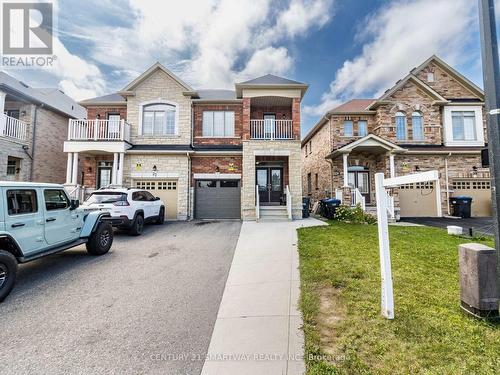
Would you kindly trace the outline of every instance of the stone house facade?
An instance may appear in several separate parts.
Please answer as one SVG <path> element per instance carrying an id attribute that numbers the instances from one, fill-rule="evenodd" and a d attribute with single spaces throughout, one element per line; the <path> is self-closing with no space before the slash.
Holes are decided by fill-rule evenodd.
<path id="1" fill-rule="evenodd" d="M 363 201 L 368 211 L 375 203 L 374 174 L 382 172 L 388 177 L 432 170 L 439 171 L 441 194 L 441 210 L 444 215 L 452 214 L 449 199 L 460 195 L 473 197 L 472 216 L 491 216 L 491 198 L 489 169 L 482 162 L 481 154 L 487 145 L 486 116 L 484 109 L 484 92 L 437 56 L 432 56 L 377 99 L 353 99 L 328 112 L 302 140 L 302 183 L 304 195 L 310 196 L 313 202 L 328 197 L 337 197 L 349 205 Z M 434 183 L 413 184 L 389 191 L 401 216 L 434 216 L 438 214 Z"/>
<path id="2" fill-rule="evenodd" d="M 235 90 L 195 90 L 162 65 L 158 62 L 119 92 L 81 102 L 89 114 L 86 118 L 70 121 L 70 133 L 63 150 L 68 154 L 67 167 L 67 185 L 84 187 L 87 194 L 106 186 L 142 187 L 163 199 L 167 206 L 167 220 L 202 219 L 259 219 L 269 212 L 271 217 L 301 218 L 300 102 L 307 89 L 306 84 L 271 75 L 235 84 Z"/>
<path id="3" fill-rule="evenodd" d="M 81 117 L 86 115 L 86 110 L 56 88 L 33 88 L 9 75 L 0 71 L 0 180 L 64 183 L 66 172 L 65 164 L 60 162 L 66 158 L 62 148 L 67 136 L 68 119 Z"/>

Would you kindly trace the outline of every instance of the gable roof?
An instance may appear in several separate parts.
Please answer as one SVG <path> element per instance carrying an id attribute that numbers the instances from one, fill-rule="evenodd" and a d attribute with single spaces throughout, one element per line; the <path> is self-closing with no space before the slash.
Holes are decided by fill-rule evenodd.
<path id="1" fill-rule="evenodd" d="M 0 88 L 5 91 L 12 94 L 12 95 L 21 97 L 25 100 L 37 104 L 42 104 L 56 111 L 73 118 L 82 118 L 87 117 L 86 110 L 71 98 L 57 88 L 33 88 L 2 71 L 0 74 Z"/>
<path id="2" fill-rule="evenodd" d="M 439 66 L 442 69 L 455 78 L 460 83 L 479 97 L 479 98 L 484 99 L 484 91 L 467 78 L 436 55 L 432 55 L 432 56 L 420 65 L 412 70 L 410 74 L 416 75 L 424 69 L 432 62 Z"/>
<path id="3" fill-rule="evenodd" d="M 200 89 L 202 90 L 197 90 L 198 98 L 200 99 L 194 99 L 197 100 L 236 100 L 236 93 L 234 90 L 218 89 Z"/>
<path id="4" fill-rule="evenodd" d="M 84 105 L 116 105 L 120 104 L 125 105 L 126 103 L 126 99 L 121 95 L 117 93 L 113 93 L 111 94 L 102 96 L 88 99 L 80 101 L 79 104 Z"/>
<path id="5" fill-rule="evenodd" d="M 350 113 L 369 112 L 368 108 L 376 99 L 353 99 L 342 104 L 328 112 L 330 114 L 334 114 Z"/>
<path id="6" fill-rule="evenodd" d="M 279 89 L 285 89 L 289 88 L 294 89 L 301 89 L 301 96 L 303 97 L 309 86 L 307 84 L 270 74 L 268 74 L 263 76 L 250 80 L 238 83 L 235 84 L 237 97 L 241 97 L 243 88 L 247 88 L 249 89 L 256 88 L 260 89 L 264 88 Z"/>
<path id="7" fill-rule="evenodd" d="M 382 138 L 374 134 L 369 134 L 362 138 L 356 140 L 341 147 L 334 151 L 329 155 L 325 158 L 334 158 L 342 154 L 351 152 L 353 150 L 358 147 L 373 147 L 378 146 L 389 151 L 397 152 L 401 153 L 407 150 L 401 147 L 396 144 Z"/>
<path id="8" fill-rule="evenodd" d="M 185 89 L 187 94 L 195 94 L 195 90 L 192 89 L 188 84 L 183 81 L 172 72 L 161 64 L 160 62 L 157 62 L 148 69 L 138 77 L 130 83 L 122 90 L 120 92 L 121 95 L 131 95 L 131 91 L 132 91 L 141 83 L 157 71 L 160 70 L 166 74 L 175 81 L 181 86 Z"/>

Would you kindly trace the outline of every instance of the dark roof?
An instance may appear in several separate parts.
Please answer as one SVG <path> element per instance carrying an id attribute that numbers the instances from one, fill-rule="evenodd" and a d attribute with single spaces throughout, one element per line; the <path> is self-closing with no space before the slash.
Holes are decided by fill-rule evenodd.
<path id="1" fill-rule="evenodd" d="M 240 85 L 305 85 L 304 83 L 277 76 L 270 74 L 268 74 L 251 80 L 239 83 L 237 84 Z"/>
<path id="2" fill-rule="evenodd" d="M 203 89 L 195 91 L 198 93 L 199 99 L 204 100 L 236 100 L 236 93 L 234 90 L 216 89 Z"/>
<path id="3" fill-rule="evenodd" d="M 477 151 L 477 153 L 488 146 L 452 146 L 454 147 L 441 145 L 424 144 L 420 145 L 416 144 L 399 144 L 399 146 L 408 149 L 412 151 L 430 151 L 449 152 L 472 151 Z"/>
<path id="4" fill-rule="evenodd" d="M 126 101 L 124 97 L 117 93 L 114 93 L 102 96 L 88 99 L 81 101 L 80 104 L 85 105 L 104 103 L 109 103 L 126 104 Z"/>
<path id="5" fill-rule="evenodd" d="M 345 113 L 354 112 L 358 112 L 367 111 L 367 107 L 376 99 L 353 99 L 349 101 L 344 103 L 330 111 L 328 112 L 333 113 L 338 113 L 347 112 Z"/>
<path id="6" fill-rule="evenodd" d="M 242 145 L 196 145 L 192 148 L 196 151 L 242 151 L 243 147 Z"/>

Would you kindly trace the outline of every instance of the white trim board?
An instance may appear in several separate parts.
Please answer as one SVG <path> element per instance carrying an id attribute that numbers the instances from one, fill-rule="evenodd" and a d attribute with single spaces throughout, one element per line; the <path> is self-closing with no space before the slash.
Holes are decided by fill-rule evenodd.
<path id="1" fill-rule="evenodd" d="M 170 172 L 157 172 L 159 173 L 151 172 L 132 172 L 131 174 L 131 178 L 137 178 L 158 179 L 162 179 L 166 178 L 177 179 L 180 177 L 180 173 Z"/>
<path id="2" fill-rule="evenodd" d="M 194 174 L 193 175 L 194 179 L 241 179 L 241 174 L 237 174 L 217 173 L 196 173 Z"/>

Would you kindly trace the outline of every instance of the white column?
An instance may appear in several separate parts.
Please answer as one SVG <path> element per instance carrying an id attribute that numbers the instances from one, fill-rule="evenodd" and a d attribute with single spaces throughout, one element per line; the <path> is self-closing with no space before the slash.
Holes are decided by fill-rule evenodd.
<path id="1" fill-rule="evenodd" d="M 78 183 L 78 161 L 79 153 L 75 152 L 74 154 L 73 152 L 73 159 L 72 178 L 71 182 L 73 185 L 77 185 Z"/>
<path id="2" fill-rule="evenodd" d="M 120 153 L 119 156 L 119 165 L 117 183 L 120 186 L 124 185 L 123 184 L 123 175 L 124 157 L 124 153 Z"/>
<path id="3" fill-rule="evenodd" d="M 344 187 L 348 187 L 349 186 L 348 181 L 348 153 L 344 153 L 343 156 L 343 167 L 344 183 Z"/>
<path id="4" fill-rule="evenodd" d="M 112 185 L 116 185 L 117 183 L 117 177 L 118 159 L 118 153 L 115 152 L 114 155 L 112 170 L 112 174 L 111 183 Z"/>
<path id="5" fill-rule="evenodd" d="M 66 180 L 66 184 L 71 184 L 72 178 L 72 171 L 73 157 L 73 153 L 68 153 L 67 158 L 67 163 Z"/>
<path id="6" fill-rule="evenodd" d="M 1 91 L 0 92 L 0 135 L 4 133 L 3 132 L 5 128 L 5 117 L 2 115 L 4 115 L 5 103 L 6 93 Z"/>
<path id="7" fill-rule="evenodd" d="M 390 177 L 392 178 L 396 177 L 395 166 L 395 161 L 394 154 L 391 153 L 389 156 L 390 162 Z"/>

